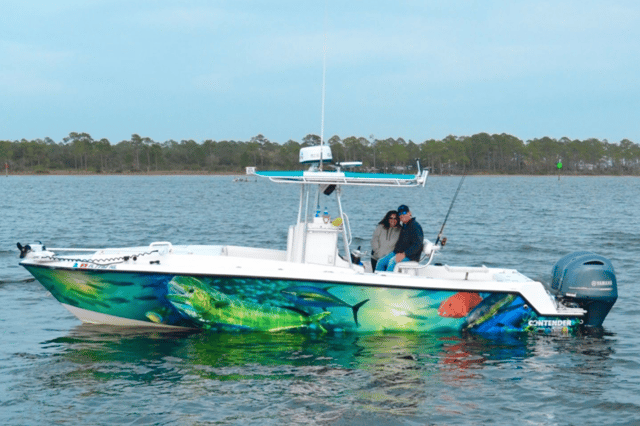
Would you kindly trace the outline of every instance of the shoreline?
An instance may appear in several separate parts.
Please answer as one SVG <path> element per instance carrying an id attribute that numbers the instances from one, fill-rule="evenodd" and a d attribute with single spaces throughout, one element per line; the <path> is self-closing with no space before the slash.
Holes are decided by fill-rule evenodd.
<path id="1" fill-rule="evenodd" d="M 249 176 L 242 172 L 218 172 L 196 171 L 163 171 L 141 172 L 129 172 L 117 173 L 113 172 L 105 173 L 87 172 L 65 171 L 56 170 L 45 172 L 18 172 L 5 174 L 3 177 L 20 176 L 115 176 L 127 176 L 131 177 L 138 176 L 221 176 L 238 177 Z M 558 177 L 558 174 L 496 174 L 478 173 L 476 174 L 469 174 L 466 176 L 477 177 L 539 177 L 541 178 Z M 558 178 L 588 177 L 640 177 L 639 175 L 623 174 L 624 175 L 602 174 L 562 174 Z M 438 177 L 461 177 L 463 174 L 430 174 L 429 178 Z"/>
<path id="2" fill-rule="evenodd" d="M 17 172 L 5 174 L 4 176 L 87 176 L 169 176 L 173 175 L 177 176 L 182 175 L 200 175 L 223 176 L 242 176 L 245 174 L 241 172 L 218 172 L 196 171 L 162 171 L 140 172 L 123 172 L 119 173 L 113 172 L 102 173 L 92 172 L 81 172 L 65 170 L 52 170 L 54 171 L 40 172 Z"/>

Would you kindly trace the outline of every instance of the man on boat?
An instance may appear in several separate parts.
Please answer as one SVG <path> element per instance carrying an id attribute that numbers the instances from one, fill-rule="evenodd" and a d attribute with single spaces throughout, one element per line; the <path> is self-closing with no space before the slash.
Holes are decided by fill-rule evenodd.
<path id="1" fill-rule="evenodd" d="M 407 205 L 400 205 L 397 210 L 402 227 L 399 238 L 393 251 L 379 260 L 376 267 L 376 271 L 393 271 L 398 262 L 413 260 L 414 261 L 419 261 L 423 249 L 424 239 L 423 231 L 421 226 L 412 215 Z"/>

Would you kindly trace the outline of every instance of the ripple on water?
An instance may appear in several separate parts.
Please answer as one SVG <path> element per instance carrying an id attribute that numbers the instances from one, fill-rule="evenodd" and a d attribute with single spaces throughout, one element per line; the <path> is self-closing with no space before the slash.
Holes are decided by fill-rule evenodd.
<path id="1" fill-rule="evenodd" d="M 548 281 L 553 264 L 567 253 L 587 249 L 611 258 L 618 276 L 619 299 L 605 322 L 605 332 L 594 336 L 504 336 L 494 339 L 472 336 L 399 333 L 360 335 L 167 333 L 82 325 L 18 265 L 16 242 L 42 241 L 49 246 L 128 246 L 168 240 L 174 243 L 228 243 L 285 247 L 287 225 L 297 219 L 297 189 L 263 182 L 239 185 L 227 177 L 119 176 L 83 177 L 12 177 L 12 187 L 3 187 L 7 204 L 0 226 L 0 372 L 0 424 L 306 424 L 587 424 L 634 423 L 640 421 L 640 342 L 637 336 L 640 271 L 635 248 L 640 230 L 640 197 L 636 197 L 638 178 L 587 178 L 467 177 L 444 230 L 449 242 L 436 261 L 449 264 L 493 265 L 517 269 L 537 280 Z M 386 211 L 408 203 L 430 239 L 436 239 L 459 181 L 458 177 L 431 177 L 425 190 L 396 191 L 347 188 L 343 207 L 349 212 L 355 244 L 366 250 L 375 225 Z"/>

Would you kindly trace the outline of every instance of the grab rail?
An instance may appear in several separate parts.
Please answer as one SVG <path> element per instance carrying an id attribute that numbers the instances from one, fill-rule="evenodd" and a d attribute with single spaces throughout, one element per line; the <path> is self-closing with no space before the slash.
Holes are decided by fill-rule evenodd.
<path id="1" fill-rule="evenodd" d="M 444 269 L 448 271 L 449 272 L 457 272 L 480 273 L 488 273 L 491 271 L 484 264 L 480 267 L 463 267 L 465 266 L 458 267 L 446 265 L 444 265 Z"/>
<path id="2" fill-rule="evenodd" d="M 49 251 L 62 252 L 96 252 L 104 249 L 100 249 L 94 248 L 96 249 L 88 248 L 48 248 Z"/>

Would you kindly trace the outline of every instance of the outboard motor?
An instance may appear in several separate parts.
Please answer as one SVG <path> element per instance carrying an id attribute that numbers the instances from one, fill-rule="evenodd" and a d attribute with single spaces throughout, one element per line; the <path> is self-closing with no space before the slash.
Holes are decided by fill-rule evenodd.
<path id="1" fill-rule="evenodd" d="M 561 300 L 570 304 L 575 304 L 587 311 L 584 321 L 584 327 L 600 327 L 611 308 L 617 299 L 617 283 L 614 269 L 610 261 L 603 257 L 587 251 L 579 251 L 566 256 L 559 260 L 553 268 L 550 292 L 555 295 Z"/>
<path id="2" fill-rule="evenodd" d="M 41 241 L 37 244 L 29 244 L 22 246 L 18 241 L 17 246 L 20 252 L 20 259 L 24 258 L 34 256 L 29 253 L 35 253 L 49 255 L 53 255 L 53 253 L 48 251 Z"/>
<path id="3" fill-rule="evenodd" d="M 22 246 L 18 241 L 17 246 L 18 250 L 19 248 L 20 254 L 20 258 L 25 258 L 27 255 L 31 250 L 31 249 L 30 245 L 26 244 L 28 245 Z"/>

